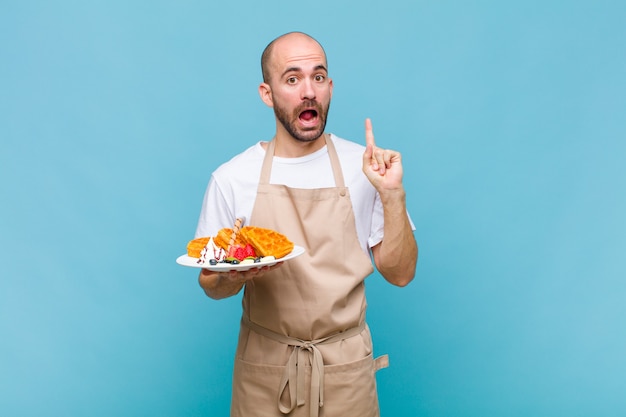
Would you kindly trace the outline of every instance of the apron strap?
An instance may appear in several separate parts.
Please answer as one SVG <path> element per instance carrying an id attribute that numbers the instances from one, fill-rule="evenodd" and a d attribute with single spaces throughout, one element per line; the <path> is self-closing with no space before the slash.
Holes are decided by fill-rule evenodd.
<path id="1" fill-rule="evenodd" d="M 335 186 L 339 188 L 345 188 L 344 178 L 336 149 L 333 142 L 330 137 L 330 135 L 326 135 L 326 141 L 327 149 L 331 164 L 335 180 Z"/>
<path id="2" fill-rule="evenodd" d="M 278 392 L 278 408 L 284 414 L 288 414 L 297 406 L 305 405 L 304 393 L 305 387 L 304 379 L 305 375 L 304 369 L 306 350 L 312 355 L 311 364 L 310 416 L 315 417 L 319 416 L 319 408 L 323 407 L 324 379 L 324 364 L 322 355 L 316 345 L 337 342 L 360 334 L 365 328 L 365 322 L 344 331 L 322 338 L 310 341 L 293 338 L 274 332 L 251 321 L 247 316 L 242 315 L 242 324 L 259 334 L 275 341 L 294 347 L 285 368 Z M 281 397 L 286 390 L 288 390 L 290 399 L 287 405 L 283 404 Z"/>
<path id="3" fill-rule="evenodd" d="M 339 188 L 345 188 L 345 184 L 343 175 L 337 152 L 333 142 L 330 136 L 325 134 L 325 140 L 330 161 L 335 181 L 335 186 Z M 269 184 L 273 158 L 275 150 L 275 137 L 268 144 L 264 158 L 260 175 L 259 184 Z"/>
<path id="4" fill-rule="evenodd" d="M 275 147 L 275 137 L 268 143 L 267 147 L 263 162 L 259 180 L 259 185 L 269 184 L 270 177 Z"/>
<path id="5" fill-rule="evenodd" d="M 387 354 L 377 357 L 374 361 L 374 367 L 375 371 L 389 367 L 389 358 Z"/>

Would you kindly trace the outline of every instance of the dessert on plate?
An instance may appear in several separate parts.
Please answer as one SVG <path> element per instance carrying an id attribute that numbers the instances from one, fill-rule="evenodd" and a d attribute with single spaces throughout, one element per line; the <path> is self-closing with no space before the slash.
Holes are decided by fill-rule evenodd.
<path id="1" fill-rule="evenodd" d="M 237 223 L 234 228 L 224 228 L 219 230 L 216 236 L 195 238 L 187 243 L 187 255 L 192 258 L 198 258 L 198 264 L 203 264 L 208 260 L 212 265 L 220 262 L 237 263 L 251 263 L 282 258 L 292 252 L 295 244 L 284 235 L 274 230 L 253 226 L 246 226 L 239 229 Z"/>

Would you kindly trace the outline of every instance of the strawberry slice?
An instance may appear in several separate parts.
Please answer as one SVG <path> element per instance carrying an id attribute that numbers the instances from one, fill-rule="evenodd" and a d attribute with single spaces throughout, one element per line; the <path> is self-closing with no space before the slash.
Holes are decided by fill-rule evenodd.
<path id="1" fill-rule="evenodd" d="M 239 247 L 236 248 L 234 252 L 234 257 L 240 261 L 241 261 L 246 258 L 246 253 L 245 248 L 239 246 Z"/>
<path id="2" fill-rule="evenodd" d="M 237 245 L 232 245 L 226 257 L 229 258 L 234 258 L 240 261 L 244 260 L 245 258 L 250 257 L 254 258 L 257 256 L 255 251 L 253 247 L 249 244 L 244 247 Z"/>
<path id="3" fill-rule="evenodd" d="M 228 258 L 236 258 L 235 254 L 236 254 L 237 249 L 241 249 L 240 245 L 231 245 L 226 256 Z"/>
<path id="4" fill-rule="evenodd" d="M 249 257 L 256 258 L 256 256 L 257 256 L 255 251 L 251 244 L 247 244 L 244 248 L 245 257 L 243 258 Z"/>

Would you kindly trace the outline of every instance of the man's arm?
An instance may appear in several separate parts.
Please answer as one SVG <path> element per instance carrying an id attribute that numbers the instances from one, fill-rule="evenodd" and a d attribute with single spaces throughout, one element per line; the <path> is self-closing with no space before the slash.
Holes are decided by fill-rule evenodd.
<path id="1" fill-rule="evenodd" d="M 414 278 L 418 254 L 418 249 L 408 217 L 406 207 L 406 196 L 402 181 L 403 172 L 400 153 L 396 151 L 378 148 L 375 144 L 371 121 L 366 119 L 365 127 L 366 135 L 366 150 L 363 156 L 363 171 L 380 195 L 384 214 L 384 236 L 382 242 L 371 249 L 377 269 L 388 282 L 399 286 L 405 286 Z"/>
<path id="2" fill-rule="evenodd" d="M 274 265 L 258 268 L 254 268 L 244 271 L 213 272 L 206 269 L 202 269 L 199 275 L 199 283 L 208 297 L 215 299 L 221 299 L 236 295 L 242 288 L 246 282 L 258 277 L 262 276 L 267 272 L 281 266 L 282 261 Z"/>
<path id="3" fill-rule="evenodd" d="M 240 279 L 236 271 L 222 272 L 215 272 L 204 269 L 202 269 L 199 275 L 199 283 L 208 297 L 215 299 L 223 299 L 237 294 L 244 285 L 245 281 Z"/>
<path id="4" fill-rule="evenodd" d="M 385 195 L 381 195 L 384 214 L 384 236 L 382 242 L 372 248 L 372 253 L 377 269 L 386 280 L 395 285 L 402 286 L 408 285 L 414 277 L 418 255 L 418 247 L 407 215 L 404 189 Z"/>

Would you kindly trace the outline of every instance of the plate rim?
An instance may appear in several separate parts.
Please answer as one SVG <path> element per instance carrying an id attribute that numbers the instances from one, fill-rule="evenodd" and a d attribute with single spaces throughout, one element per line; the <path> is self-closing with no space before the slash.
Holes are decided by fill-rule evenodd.
<path id="1" fill-rule="evenodd" d="M 193 260 L 199 259 L 190 257 L 186 254 L 181 255 L 176 259 L 176 263 L 182 266 L 195 268 L 206 269 L 215 272 L 241 271 L 242 272 L 257 267 L 272 266 L 281 262 L 287 261 L 303 254 L 305 251 L 304 247 L 295 244 L 293 250 L 288 254 L 278 259 L 259 263 L 247 264 L 241 265 L 223 264 L 212 265 L 207 262 L 203 264 L 196 264 L 198 263 L 190 264 L 189 262 L 183 263 L 182 260 L 195 259 Z M 230 265 L 230 267 L 226 266 Z"/>

